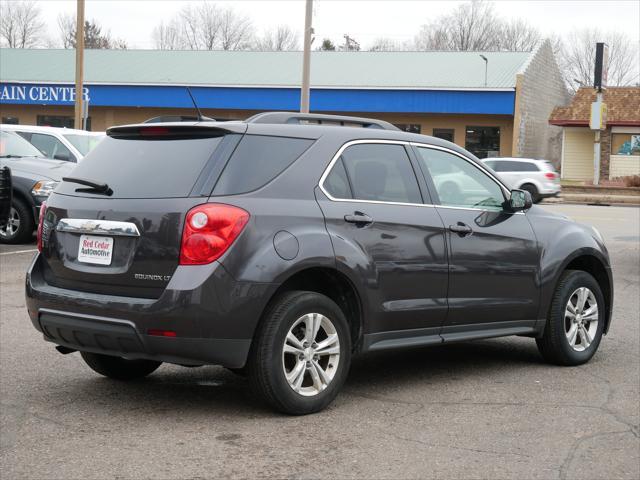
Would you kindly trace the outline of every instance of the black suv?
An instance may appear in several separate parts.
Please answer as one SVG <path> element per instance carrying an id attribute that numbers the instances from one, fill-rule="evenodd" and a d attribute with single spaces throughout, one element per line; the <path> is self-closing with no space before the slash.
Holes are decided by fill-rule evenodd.
<path id="1" fill-rule="evenodd" d="M 39 224 L 39 252 L 29 269 L 26 285 L 27 307 L 34 326 L 63 353 L 78 351 L 93 371 L 122 381 L 147 376 L 163 362 L 185 365 L 219 364 L 248 376 L 253 387 L 276 409 L 293 415 L 316 412 L 332 402 L 346 378 L 353 353 L 511 335 L 534 337 L 544 358 L 559 365 L 578 365 L 591 359 L 610 324 L 613 294 L 609 256 L 598 231 L 532 205 L 528 192 L 509 190 L 471 154 L 448 141 L 400 131 L 386 122 L 359 118 L 265 112 L 244 122 L 147 124 L 116 127 L 54 191 Z"/>

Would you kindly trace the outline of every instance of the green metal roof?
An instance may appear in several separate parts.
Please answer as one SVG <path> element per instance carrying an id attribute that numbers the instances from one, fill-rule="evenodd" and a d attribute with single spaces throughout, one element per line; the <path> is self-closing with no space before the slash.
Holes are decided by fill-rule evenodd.
<path id="1" fill-rule="evenodd" d="M 451 89 L 507 89 L 515 87 L 515 75 L 522 70 L 533 53 L 525 52 L 313 52 L 311 63 L 311 85 L 316 88 Z M 297 87 L 301 80 L 302 52 L 200 51 L 118 50 L 87 50 L 85 56 L 85 82 L 111 84 L 157 84 L 278 87 L 286 86 Z M 0 82 L 74 83 L 75 51 L 55 49 L 0 49 Z M 484 85 L 485 65 L 480 53 L 488 58 L 487 86 Z"/>

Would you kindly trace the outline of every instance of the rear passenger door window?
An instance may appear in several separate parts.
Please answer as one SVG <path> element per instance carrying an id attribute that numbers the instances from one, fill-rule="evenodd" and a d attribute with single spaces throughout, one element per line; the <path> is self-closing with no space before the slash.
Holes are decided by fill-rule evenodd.
<path id="1" fill-rule="evenodd" d="M 323 185 L 325 189 L 333 198 L 353 199 L 366 201 L 420 204 L 422 200 L 418 183 L 409 158 L 403 145 L 389 144 L 375 144 L 358 144 L 347 147 L 332 168 Z"/>

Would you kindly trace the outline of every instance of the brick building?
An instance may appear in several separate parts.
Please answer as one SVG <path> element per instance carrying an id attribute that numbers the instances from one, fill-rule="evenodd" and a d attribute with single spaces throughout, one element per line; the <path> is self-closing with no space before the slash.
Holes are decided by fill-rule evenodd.
<path id="1" fill-rule="evenodd" d="M 311 112 L 371 116 L 389 121 L 406 130 L 441 137 L 459 144 L 479 156 L 527 156 L 559 161 L 561 128 L 547 123 L 553 106 L 565 104 L 569 99 L 549 43 L 544 43 L 535 52 L 312 52 Z M 242 119 L 264 110 L 295 110 L 299 109 L 302 52 L 87 50 L 85 57 L 85 96 L 89 105 L 89 130 L 103 130 L 112 125 L 139 122 L 159 115 L 193 115 L 193 108 L 185 87 L 189 86 L 204 114 L 217 119 Z M 74 50 L 0 49 L 0 110 L 2 122 L 73 127 L 74 70 L 75 54 Z"/>
<path id="2" fill-rule="evenodd" d="M 640 175 L 640 87 L 610 87 L 604 91 L 603 100 L 607 107 L 607 116 L 606 127 L 601 133 L 600 178 L 607 180 L 632 175 Z M 589 181 L 594 179 L 594 131 L 589 129 L 589 123 L 591 104 L 595 101 L 596 93 L 593 88 L 580 88 L 569 105 L 556 107 L 551 113 L 549 124 L 563 128 L 563 144 L 561 156 L 561 175 L 563 179 Z"/>

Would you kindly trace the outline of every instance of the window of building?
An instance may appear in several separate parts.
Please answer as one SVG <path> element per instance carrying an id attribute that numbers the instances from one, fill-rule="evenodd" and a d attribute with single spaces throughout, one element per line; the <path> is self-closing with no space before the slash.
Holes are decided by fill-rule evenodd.
<path id="1" fill-rule="evenodd" d="M 417 133 L 417 134 L 421 133 L 421 125 L 419 124 L 394 124 L 394 127 L 395 126 L 401 130 L 404 131 L 411 133 Z"/>
<path id="2" fill-rule="evenodd" d="M 433 136 L 447 141 L 454 142 L 454 129 L 450 129 L 434 128 L 433 131 Z"/>
<path id="3" fill-rule="evenodd" d="M 8 116 L 6 117 L 2 117 L 2 123 L 5 124 L 19 124 L 19 120 L 18 117 L 12 117 Z"/>
<path id="4" fill-rule="evenodd" d="M 466 129 L 465 148 L 479 158 L 483 158 L 499 156 L 500 152 L 500 127 L 467 126 Z"/>
<path id="5" fill-rule="evenodd" d="M 74 118 L 70 116 L 43 115 L 42 115 L 37 115 L 37 126 L 45 126 L 65 128 L 74 128 Z M 88 117 L 86 123 L 88 131 L 91 131 L 91 117 Z"/>
<path id="6" fill-rule="evenodd" d="M 640 155 L 640 134 L 622 133 L 613 133 L 611 140 L 611 154 L 616 155 Z"/>
<path id="7" fill-rule="evenodd" d="M 416 177 L 405 149 L 402 145 L 380 144 L 359 144 L 348 147 L 344 152 L 340 160 L 334 165 L 333 169 L 323 185 L 331 195 L 337 198 L 352 198 L 362 200 L 402 203 L 423 203 Z"/>
<path id="8" fill-rule="evenodd" d="M 446 206 L 477 208 L 492 210 L 501 210 L 505 200 L 502 188 L 490 177 L 483 171 L 461 157 L 439 150 L 421 147 L 417 149 L 419 153 L 419 163 L 425 174 L 431 176 L 440 204 Z"/>

